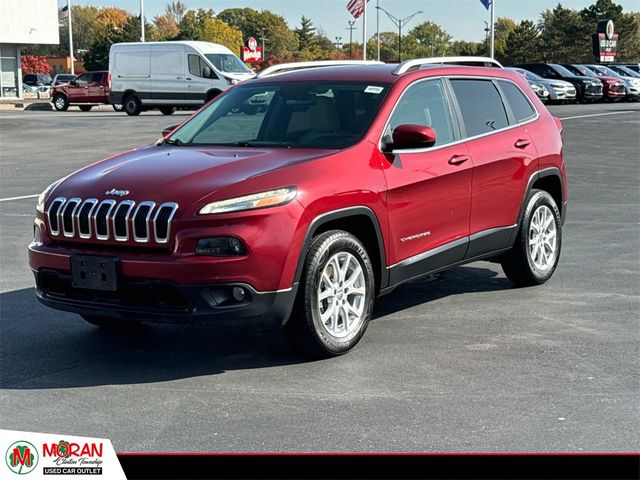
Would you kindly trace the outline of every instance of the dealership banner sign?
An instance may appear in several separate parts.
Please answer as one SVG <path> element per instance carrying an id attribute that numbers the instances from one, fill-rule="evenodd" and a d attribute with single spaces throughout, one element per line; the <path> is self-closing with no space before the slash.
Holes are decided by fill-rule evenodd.
<path id="1" fill-rule="evenodd" d="M 68 480 L 85 479 L 95 480 L 100 479 L 118 480 L 126 478 L 112 445 L 109 440 L 95 438 L 5 430 L 0 430 L 0 451 L 4 456 L 4 460 L 0 466 L 0 478 L 5 479 L 15 478 L 34 479 L 64 479 Z"/>
<path id="2" fill-rule="evenodd" d="M 262 59 L 262 48 L 257 46 L 257 41 L 254 37 L 250 37 L 247 42 L 247 45 L 241 48 L 241 58 L 243 62 L 250 63 L 260 62 Z"/>
<path id="3" fill-rule="evenodd" d="M 616 57 L 618 46 L 618 34 L 614 33 L 614 22 L 610 20 L 603 20 L 598 22 L 597 27 L 597 32 L 592 36 L 593 40 L 593 52 L 598 62 L 603 63 L 614 62 Z"/>

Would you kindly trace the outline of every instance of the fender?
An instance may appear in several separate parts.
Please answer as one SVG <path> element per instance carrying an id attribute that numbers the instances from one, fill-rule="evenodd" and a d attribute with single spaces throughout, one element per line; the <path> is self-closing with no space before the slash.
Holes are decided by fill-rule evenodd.
<path id="1" fill-rule="evenodd" d="M 300 282 L 305 260 L 315 234 L 321 226 L 329 222 L 358 215 L 363 215 L 369 218 L 373 224 L 377 239 L 378 249 L 378 253 L 380 260 L 380 282 L 379 289 L 382 290 L 388 286 L 389 275 L 386 263 L 386 258 L 382 233 L 378 219 L 374 212 L 369 207 L 363 206 L 354 206 L 327 212 L 326 212 L 314 218 L 311 222 L 306 232 L 295 275 L 294 283 Z"/>
<path id="2" fill-rule="evenodd" d="M 559 168 L 555 167 L 547 167 L 533 173 L 530 177 L 525 189 L 517 222 L 517 228 L 515 228 L 508 244 L 513 245 L 520 228 L 526 206 L 525 201 L 532 188 L 533 184 L 538 180 L 550 176 L 556 176 L 560 182 L 561 186 L 561 195 L 563 195 L 562 188 L 563 183 L 562 180 L 562 174 Z M 560 205 L 557 205 L 561 212 L 562 223 L 564 223 L 565 212 L 566 208 L 566 203 L 563 198 Z"/>

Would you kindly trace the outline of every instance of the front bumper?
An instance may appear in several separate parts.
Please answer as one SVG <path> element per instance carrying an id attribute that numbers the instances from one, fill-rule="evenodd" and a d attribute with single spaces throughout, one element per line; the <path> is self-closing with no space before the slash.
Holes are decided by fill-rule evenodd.
<path id="1" fill-rule="evenodd" d="M 249 327 L 258 331 L 273 331 L 284 325 L 288 319 L 294 303 L 298 285 L 294 284 L 290 289 L 260 293 L 248 284 L 236 283 L 201 285 L 180 285 L 173 282 L 153 279 L 134 279 L 122 277 L 117 290 L 113 292 L 74 288 L 69 271 L 42 269 L 34 272 L 36 280 L 36 294 L 39 301 L 52 308 L 88 316 L 106 317 L 114 321 L 131 320 L 155 323 L 200 323 Z M 246 296 L 240 301 L 233 298 L 232 291 L 233 287 L 242 287 Z"/>

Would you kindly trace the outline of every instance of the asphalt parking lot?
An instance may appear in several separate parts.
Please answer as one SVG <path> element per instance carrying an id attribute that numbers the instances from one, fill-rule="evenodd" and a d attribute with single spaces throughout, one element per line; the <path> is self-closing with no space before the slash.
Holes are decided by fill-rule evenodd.
<path id="1" fill-rule="evenodd" d="M 36 301 L 25 249 L 31 238 L 35 196 L 53 181 L 78 168 L 125 149 L 154 141 L 164 126 L 185 119 L 184 113 L 168 117 L 152 112 L 134 118 L 113 112 L 0 112 L 0 428 L 110 438 L 118 452 L 392 451 L 431 452 L 632 452 L 640 448 L 640 104 L 601 104 L 550 107 L 563 120 L 570 200 L 559 268 L 550 282 L 537 288 L 514 289 L 497 265 L 479 262 L 399 287 L 393 294 L 379 299 L 366 336 L 354 351 L 337 359 L 313 361 L 290 352 L 282 336 L 265 338 L 237 331 L 198 326 L 149 326 L 129 334 L 102 332 L 73 315 L 45 308 Z"/>

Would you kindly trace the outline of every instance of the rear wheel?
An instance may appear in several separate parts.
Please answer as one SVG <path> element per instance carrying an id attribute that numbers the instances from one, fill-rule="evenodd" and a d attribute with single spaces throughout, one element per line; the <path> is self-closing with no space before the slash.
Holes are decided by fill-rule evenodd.
<path id="1" fill-rule="evenodd" d="M 300 296 L 297 301 L 293 316 L 286 326 L 286 333 L 292 340 L 314 356 L 325 357 L 337 356 L 347 352 L 357 344 L 365 332 L 372 313 L 375 294 L 375 285 L 372 265 L 367 252 L 361 242 L 347 231 L 334 230 L 322 234 L 314 240 L 305 261 Z"/>
<path id="2" fill-rule="evenodd" d="M 90 111 L 92 108 L 92 106 L 90 105 L 82 105 L 78 107 L 81 111 L 86 112 Z"/>
<path id="3" fill-rule="evenodd" d="M 160 110 L 163 115 L 170 115 L 174 113 L 175 111 L 175 107 L 160 107 Z"/>
<path id="4" fill-rule="evenodd" d="M 55 109 L 59 111 L 65 111 L 69 108 L 69 104 L 68 100 L 66 96 L 62 94 L 56 94 L 53 99 L 53 104 Z"/>
<path id="5" fill-rule="evenodd" d="M 124 103 L 124 109 L 127 114 L 131 116 L 135 116 L 139 115 L 142 110 L 142 105 L 140 100 L 138 96 L 134 94 L 130 94 L 125 98 Z"/>
<path id="6" fill-rule="evenodd" d="M 521 225 L 512 251 L 502 258 L 501 264 L 506 275 L 513 283 L 519 286 L 530 286 L 545 283 L 553 274 L 559 261 L 562 237 L 560 213 L 554 199 L 548 192 L 540 190 L 532 190 L 528 197 Z"/>

